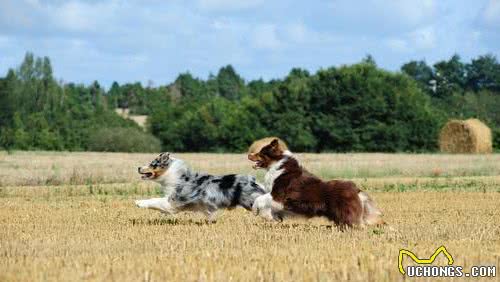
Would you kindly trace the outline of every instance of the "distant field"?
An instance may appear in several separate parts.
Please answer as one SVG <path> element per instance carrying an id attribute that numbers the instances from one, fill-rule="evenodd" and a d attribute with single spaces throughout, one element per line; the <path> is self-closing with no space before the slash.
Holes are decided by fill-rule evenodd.
<path id="1" fill-rule="evenodd" d="M 137 172 L 137 167 L 149 163 L 157 154 L 94 153 L 44 152 L 15 152 L 11 154 L 0 152 L 0 186 L 39 186 L 47 185 L 121 183 L 140 182 Z M 500 176 L 500 154 L 482 155 L 406 154 L 298 154 L 304 165 L 311 171 L 325 178 L 412 178 L 419 177 L 444 178 L 463 176 Z M 184 159 L 196 169 L 216 174 L 233 173 L 242 173 L 256 175 L 260 180 L 264 172 L 252 170 L 250 163 L 244 154 L 174 154 L 172 156 Z"/>
<path id="2" fill-rule="evenodd" d="M 190 213 L 168 216 L 134 207 L 133 200 L 158 196 L 159 191 L 156 185 L 138 180 L 136 167 L 151 160 L 155 154 L 50 153 L 44 152 L 16 152 L 10 155 L 4 152 L 0 156 L 0 281 L 302 281 L 338 281 L 348 279 L 358 281 L 391 281 L 404 280 L 398 270 L 398 253 L 401 248 L 409 249 L 422 257 L 428 257 L 443 244 L 453 256 L 456 265 L 462 265 L 466 271 L 473 265 L 495 265 L 500 268 L 500 155 L 467 156 L 463 155 L 349 154 L 300 154 L 301 158 L 309 169 L 325 177 L 350 178 L 368 190 L 383 211 L 389 227 L 358 229 L 340 232 L 323 219 L 305 220 L 291 219 L 281 223 L 269 223 L 242 209 L 221 212 L 217 224 L 206 224 L 203 216 Z M 190 162 L 195 168 L 214 173 L 238 172 L 256 174 L 243 154 L 173 154 Z M 440 256 L 436 261 L 442 265 L 446 260 Z M 403 265 L 413 264 L 406 257 Z M 494 277 L 483 281 L 496 281 Z"/>

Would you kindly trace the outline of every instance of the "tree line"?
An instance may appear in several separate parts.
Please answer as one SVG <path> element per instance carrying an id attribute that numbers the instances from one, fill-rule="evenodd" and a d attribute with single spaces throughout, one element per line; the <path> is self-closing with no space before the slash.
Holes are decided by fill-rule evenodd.
<path id="1" fill-rule="evenodd" d="M 380 69 L 370 55 L 356 64 L 322 69 L 314 73 L 298 68 L 292 69 L 285 78 L 266 81 L 259 79 L 246 82 L 231 65 L 225 66 L 205 80 L 194 77 L 189 73 L 180 74 L 172 84 L 155 87 L 138 83 L 119 84 L 114 82 L 107 91 L 96 82 L 88 85 L 57 82 L 53 76 L 49 57 L 37 58 L 28 52 L 21 65 L 8 71 L 5 77 L 0 78 L 0 147 L 7 149 L 37 150 L 156 151 L 162 150 L 202 152 L 243 152 L 253 140 L 270 135 L 279 136 L 288 142 L 294 151 L 330 152 L 427 152 L 436 150 L 439 129 L 450 118 L 478 118 L 486 122 L 494 132 L 495 147 L 500 149 L 500 65 L 494 55 L 479 56 L 466 63 L 457 55 L 429 66 L 424 60 L 405 63 L 397 73 Z M 149 115 L 146 132 L 131 121 L 120 117 L 115 113 L 115 108 L 128 108 L 132 114 L 144 114 Z"/>
<path id="2" fill-rule="evenodd" d="M 71 83 L 64 84 L 56 81 L 53 76 L 51 64 L 49 58 L 35 58 L 32 53 L 27 53 L 21 65 L 16 70 L 10 69 L 5 77 L 0 78 L 0 147 L 9 150 L 13 149 L 22 150 L 68 150 L 72 151 L 93 150 L 126 151 L 153 151 L 161 149 L 159 140 L 150 134 L 145 132 L 130 120 L 126 120 L 117 115 L 109 105 L 106 91 L 96 82 L 88 86 Z M 115 142 L 105 147 L 107 141 Z M 121 136 L 116 136 L 116 132 L 120 132 Z M 135 144 L 131 144 L 130 140 L 134 140 Z M 111 140 L 107 136 L 113 137 Z"/>

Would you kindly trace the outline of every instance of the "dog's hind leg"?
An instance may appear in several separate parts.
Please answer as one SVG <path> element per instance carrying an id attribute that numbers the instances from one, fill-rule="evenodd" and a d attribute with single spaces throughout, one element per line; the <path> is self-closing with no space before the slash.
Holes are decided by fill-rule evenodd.
<path id="1" fill-rule="evenodd" d="M 164 213 L 172 214 L 176 213 L 176 211 L 174 207 L 170 204 L 167 198 L 151 198 L 153 199 L 141 200 L 136 200 L 135 203 L 137 207 L 141 208 L 145 208 L 152 209 L 160 211 Z"/>
<path id="2" fill-rule="evenodd" d="M 366 192 L 362 191 L 358 193 L 359 198 L 361 202 L 363 210 L 362 219 L 362 223 L 365 225 L 384 225 L 386 224 L 382 218 L 382 213 L 379 208 L 375 205 L 375 203 L 369 196 Z"/>
<path id="3" fill-rule="evenodd" d="M 361 201 L 361 205 L 363 209 L 363 213 L 362 220 L 363 224 L 368 225 L 384 225 L 385 223 L 383 219 L 382 218 L 382 213 L 379 208 L 375 205 L 375 203 L 366 192 L 362 191 L 358 193 L 359 199 Z"/>
<path id="4" fill-rule="evenodd" d="M 208 206 L 205 211 L 204 213 L 206 214 L 207 218 L 207 222 L 210 223 L 215 223 L 217 220 L 217 207 L 213 206 Z"/>

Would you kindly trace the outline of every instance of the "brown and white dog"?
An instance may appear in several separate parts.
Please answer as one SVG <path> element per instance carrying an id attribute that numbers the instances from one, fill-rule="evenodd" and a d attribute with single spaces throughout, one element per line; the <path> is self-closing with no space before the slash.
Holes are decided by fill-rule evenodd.
<path id="1" fill-rule="evenodd" d="M 277 137 L 266 137 L 261 139 L 260 139 L 253 142 L 250 146 L 248 150 L 248 158 L 250 159 L 256 157 L 257 155 L 262 149 L 264 147 L 271 143 L 274 140 L 278 140 L 278 145 L 281 151 L 287 151 L 289 150 L 285 142 L 279 138 Z M 257 164 L 255 164 L 252 168 L 257 169 L 258 168 Z"/>
<path id="2" fill-rule="evenodd" d="M 290 151 L 282 149 L 278 139 L 274 139 L 267 145 L 262 147 L 259 153 L 248 155 L 249 159 L 255 163 L 254 168 L 263 168 L 267 170 L 265 177 L 266 190 L 272 191 L 259 197 L 255 201 L 253 207 L 254 212 L 269 220 L 280 220 L 282 216 L 290 213 L 309 217 L 324 216 L 342 228 L 356 226 L 384 224 L 379 210 L 366 192 L 361 191 L 353 182 L 349 181 L 334 180 L 326 182 L 303 169 L 297 160 Z"/>

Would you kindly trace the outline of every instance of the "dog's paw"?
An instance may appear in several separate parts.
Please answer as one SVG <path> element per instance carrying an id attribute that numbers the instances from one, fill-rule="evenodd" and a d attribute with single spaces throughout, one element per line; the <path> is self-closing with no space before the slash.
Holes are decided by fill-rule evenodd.
<path id="1" fill-rule="evenodd" d="M 262 211 L 261 209 L 261 213 L 260 211 L 259 216 L 263 218 L 268 221 L 276 221 L 271 211 L 269 210 L 264 210 Z"/>
<path id="2" fill-rule="evenodd" d="M 284 214 L 279 212 L 275 212 L 277 213 L 273 213 L 272 218 L 273 216 L 273 220 L 278 222 L 282 223 L 284 219 Z"/>
<path id="3" fill-rule="evenodd" d="M 135 203 L 136 206 L 140 208 L 147 208 L 147 205 L 145 201 L 143 200 L 136 200 Z"/>
<path id="4" fill-rule="evenodd" d="M 255 206 L 252 208 L 252 211 L 255 216 L 259 216 L 260 214 L 260 208 Z"/>

